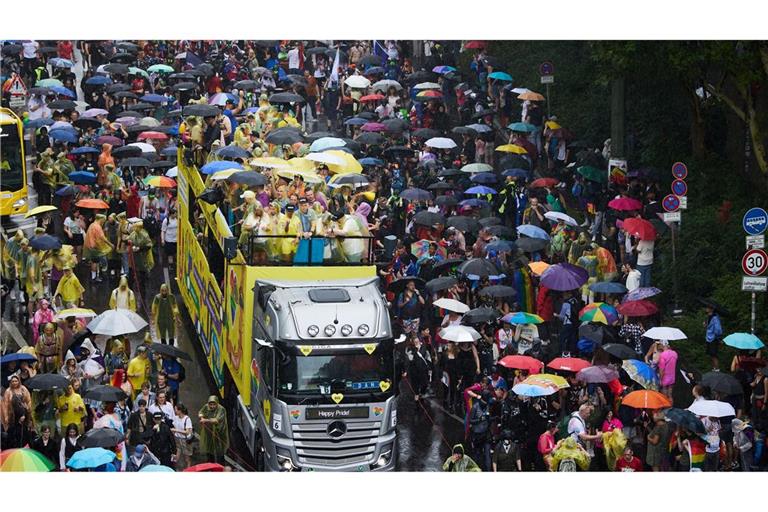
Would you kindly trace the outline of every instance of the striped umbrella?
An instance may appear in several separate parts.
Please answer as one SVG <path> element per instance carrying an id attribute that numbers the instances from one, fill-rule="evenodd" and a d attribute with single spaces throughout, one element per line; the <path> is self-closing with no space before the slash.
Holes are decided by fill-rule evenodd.
<path id="1" fill-rule="evenodd" d="M 176 188 L 176 182 L 171 178 L 164 176 L 149 176 L 143 180 L 145 185 L 153 187 L 162 188 Z"/>
<path id="2" fill-rule="evenodd" d="M 612 325 L 618 322 L 619 314 L 613 306 L 602 302 L 597 302 L 586 305 L 579 313 L 579 320 L 598 323 L 602 323 L 606 325 Z"/>
<path id="3" fill-rule="evenodd" d="M 513 312 L 515 313 L 510 313 L 502 317 L 502 321 L 507 323 L 514 324 L 540 324 L 544 322 L 543 318 L 538 315 L 530 313 L 524 312 Z"/>
<path id="4" fill-rule="evenodd" d="M 535 374 L 527 377 L 523 382 L 525 384 L 553 387 L 558 390 L 570 387 L 568 381 L 563 377 L 552 374 Z"/>

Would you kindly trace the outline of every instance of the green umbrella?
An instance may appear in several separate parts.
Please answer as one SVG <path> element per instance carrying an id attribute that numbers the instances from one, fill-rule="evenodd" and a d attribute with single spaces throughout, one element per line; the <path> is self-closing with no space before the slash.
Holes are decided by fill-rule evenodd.
<path id="1" fill-rule="evenodd" d="M 149 78 L 149 74 L 144 70 L 136 67 L 129 67 L 129 74 L 138 74 L 143 76 L 147 78 Z"/>
<path id="2" fill-rule="evenodd" d="M 577 172 L 587 179 L 594 182 L 601 183 L 606 183 L 608 179 L 608 174 L 607 170 L 603 170 L 590 166 L 582 166 L 577 169 Z"/>
<path id="3" fill-rule="evenodd" d="M 60 80 L 51 78 L 39 80 L 35 83 L 35 87 L 62 87 L 63 83 Z"/>
<path id="4" fill-rule="evenodd" d="M 160 73 L 171 73 L 175 71 L 173 67 L 163 64 L 155 64 L 147 68 L 147 71 L 155 73 L 155 72 Z"/>

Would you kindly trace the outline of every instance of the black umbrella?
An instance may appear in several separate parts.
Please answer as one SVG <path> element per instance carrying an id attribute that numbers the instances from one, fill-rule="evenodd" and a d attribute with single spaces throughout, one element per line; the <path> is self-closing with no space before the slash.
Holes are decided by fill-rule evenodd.
<path id="1" fill-rule="evenodd" d="M 169 169 L 177 165 L 177 163 L 172 161 L 164 160 L 159 160 L 154 162 L 153 161 L 149 168 L 156 169 Z"/>
<path id="2" fill-rule="evenodd" d="M 430 82 L 434 81 L 435 75 L 434 73 L 423 70 L 420 70 L 408 75 L 405 79 L 408 83 L 415 84 L 422 82 Z"/>
<path id="3" fill-rule="evenodd" d="M 160 343 L 154 343 L 149 347 L 152 352 L 179 359 L 184 359 L 192 362 L 191 356 L 186 352 L 179 349 L 172 345 L 168 345 Z"/>
<path id="4" fill-rule="evenodd" d="M 115 84 L 110 84 L 106 86 L 105 91 L 109 94 L 113 94 L 119 92 L 125 91 L 129 91 L 132 89 L 129 85 L 122 83 L 113 83 Z"/>
<path id="5" fill-rule="evenodd" d="M 727 316 L 730 314 L 729 311 L 717 302 L 710 298 L 697 297 L 697 301 L 706 307 L 710 307 L 714 309 L 714 310 L 722 315 Z"/>
<path id="6" fill-rule="evenodd" d="M 196 76 L 188 72 L 176 72 L 169 75 L 168 76 L 169 79 L 194 80 Z"/>
<path id="7" fill-rule="evenodd" d="M 212 76 L 214 73 L 214 67 L 210 63 L 204 62 L 196 66 L 195 70 L 199 72 L 204 76 Z"/>
<path id="8" fill-rule="evenodd" d="M 488 307 L 481 307 L 470 310 L 462 316 L 462 323 L 470 325 L 478 324 L 486 322 L 493 322 L 499 319 L 503 315 L 497 309 Z"/>
<path id="9" fill-rule="evenodd" d="M 473 218 L 464 216 L 451 216 L 447 222 L 447 226 L 455 228 L 465 233 L 475 233 L 479 231 L 481 226 L 478 221 Z"/>
<path id="10" fill-rule="evenodd" d="M 228 182 L 249 186 L 249 187 L 256 186 L 262 186 L 268 184 L 268 179 L 260 173 L 253 171 L 246 171 L 234 173 L 227 178 Z"/>
<path id="11" fill-rule="evenodd" d="M 432 194 L 425 190 L 418 188 L 407 188 L 401 192 L 400 197 L 409 201 L 427 201 L 432 199 Z"/>
<path id="12" fill-rule="evenodd" d="M 638 357 L 634 350 L 623 344 L 617 343 L 609 343 L 602 346 L 602 349 L 611 355 L 620 359 L 624 360 L 631 359 L 635 359 Z"/>
<path id="13" fill-rule="evenodd" d="M 210 117 L 215 116 L 219 114 L 220 110 L 217 106 L 213 105 L 206 105 L 202 104 L 200 105 L 190 105 L 183 107 L 182 112 L 182 116 L 191 116 Z"/>
<path id="14" fill-rule="evenodd" d="M 500 285 L 494 285 L 483 288 L 478 295 L 491 297 L 495 298 L 510 297 L 515 297 L 517 294 L 516 289 L 510 286 Z"/>
<path id="15" fill-rule="evenodd" d="M 501 225 L 493 225 L 485 227 L 485 228 L 491 235 L 504 238 L 510 238 L 514 237 L 515 233 L 512 229 L 507 226 Z"/>
<path id="16" fill-rule="evenodd" d="M 104 66 L 103 70 L 109 73 L 120 74 L 127 74 L 129 71 L 129 66 L 125 64 L 113 63 Z"/>
<path id="17" fill-rule="evenodd" d="M 75 102 L 70 100 L 57 100 L 52 102 L 47 105 L 49 109 L 54 110 L 74 110 L 77 106 Z"/>
<path id="18" fill-rule="evenodd" d="M 413 223 L 425 226 L 445 225 L 446 220 L 444 216 L 440 214 L 427 211 L 428 210 L 424 210 L 417 213 L 413 218 Z"/>
<path id="19" fill-rule="evenodd" d="M 273 131 L 268 134 L 264 139 L 266 143 L 279 145 L 288 144 L 293 144 L 298 142 L 302 142 L 302 136 L 297 132 L 289 130 L 284 131 Z"/>
<path id="20" fill-rule="evenodd" d="M 458 169 L 448 168 L 450 169 L 445 169 L 438 172 L 437 176 L 440 177 L 452 177 L 461 176 L 466 174 Z"/>
<path id="21" fill-rule="evenodd" d="M 297 85 L 307 87 L 308 83 L 306 78 L 300 75 L 294 74 L 290 74 L 286 75 L 285 80 Z"/>
<path id="22" fill-rule="evenodd" d="M 365 111 L 364 112 L 360 112 L 356 117 L 371 121 L 376 120 L 378 119 L 378 115 L 373 112 Z"/>
<path id="23" fill-rule="evenodd" d="M 58 52 L 58 47 L 46 46 L 44 47 L 39 48 L 38 52 L 41 54 L 57 54 Z"/>
<path id="24" fill-rule="evenodd" d="M 325 51 L 325 54 L 331 59 L 335 59 L 335 57 L 337 53 L 337 49 L 333 48 L 330 48 Z M 340 61 L 342 61 L 346 62 L 347 60 L 347 55 L 344 51 L 338 50 Z"/>
<path id="25" fill-rule="evenodd" d="M 387 119 L 380 122 L 386 127 L 388 132 L 392 133 L 396 133 L 401 132 L 409 128 L 409 124 L 406 120 L 398 118 L 393 119 Z M 359 113 L 357 117 L 362 117 Z"/>
<path id="26" fill-rule="evenodd" d="M 106 402 L 115 402 L 127 398 L 128 395 L 122 390 L 116 387 L 105 385 L 97 385 L 86 392 L 83 398 L 93 399 L 91 400 Z"/>
<path id="27" fill-rule="evenodd" d="M 435 204 L 442 207 L 452 207 L 458 205 L 458 200 L 453 196 L 442 195 L 435 199 Z"/>
<path id="28" fill-rule="evenodd" d="M 458 71 L 451 71 L 449 72 L 444 74 L 443 77 L 446 80 L 457 82 L 461 81 L 463 77 L 462 73 Z"/>
<path id="29" fill-rule="evenodd" d="M 495 217 L 487 217 L 479 220 L 480 225 L 484 227 L 487 227 L 497 225 L 501 225 L 502 223 L 502 219 Z"/>
<path id="30" fill-rule="evenodd" d="M 29 239 L 29 244 L 32 248 L 45 251 L 50 250 L 59 249 L 63 246 L 59 239 L 47 234 L 42 234 L 34 236 Z"/>
<path id="31" fill-rule="evenodd" d="M 412 156 L 414 151 L 413 149 L 402 146 L 392 146 L 386 149 L 382 152 L 386 157 L 400 158 L 408 156 Z"/>
<path id="32" fill-rule="evenodd" d="M 358 143 L 368 145 L 380 145 L 384 143 L 386 139 L 381 134 L 373 132 L 365 132 L 355 139 Z"/>
<path id="33" fill-rule="evenodd" d="M 418 138 L 425 139 L 429 139 L 440 136 L 440 132 L 436 130 L 429 128 L 421 128 L 412 132 L 411 136 Z"/>
<path id="34" fill-rule="evenodd" d="M 455 186 L 446 182 L 439 181 L 428 186 L 427 189 L 433 191 L 444 191 L 451 190 L 456 188 Z"/>
<path id="35" fill-rule="evenodd" d="M 335 133 L 324 131 L 317 131 L 309 134 L 305 136 L 305 141 L 311 143 L 318 139 L 328 137 L 336 137 Z"/>
<path id="36" fill-rule="evenodd" d="M 136 111 L 130 110 L 126 110 L 118 113 L 118 117 L 131 117 L 139 119 L 145 117 L 143 114 Z M 133 127 L 128 127 L 131 128 Z"/>
<path id="37" fill-rule="evenodd" d="M 706 434 L 706 429 L 700 419 L 695 414 L 688 410 L 672 407 L 664 411 L 664 415 L 669 421 L 678 425 L 689 431 L 699 434 Z"/>
<path id="38" fill-rule="evenodd" d="M 440 275 L 447 272 L 451 272 L 455 270 L 460 264 L 464 262 L 464 259 L 450 258 L 452 259 L 447 259 L 434 265 L 432 268 L 433 275 Z"/>
<path id="39" fill-rule="evenodd" d="M 305 55 L 322 55 L 326 54 L 328 48 L 319 46 L 317 47 L 313 47 L 305 50 Z"/>
<path id="40" fill-rule="evenodd" d="M 175 84 L 171 87 L 174 92 L 196 89 L 197 85 L 196 83 L 187 81 L 188 82 L 182 82 Z"/>
<path id="41" fill-rule="evenodd" d="M 379 55 L 370 54 L 360 59 L 358 65 L 365 66 L 380 66 L 383 64 L 383 60 Z"/>
<path id="42" fill-rule="evenodd" d="M 149 110 L 156 108 L 156 106 L 149 103 L 143 102 L 138 102 L 138 103 L 131 105 L 130 106 L 131 109 L 136 111 Z"/>
<path id="43" fill-rule="evenodd" d="M 356 186 L 364 186 L 369 184 L 369 180 L 366 176 L 359 174 L 349 173 L 351 174 L 345 174 L 334 180 L 334 184 L 346 184 Z"/>
<path id="44" fill-rule="evenodd" d="M 279 93 L 273 94 L 269 97 L 269 102 L 276 104 L 301 103 L 304 103 L 305 101 L 303 97 L 297 94 L 288 92 Z"/>
<path id="45" fill-rule="evenodd" d="M 432 279 L 426 283 L 426 288 L 428 292 L 433 293 L 449 289 L 450 288 L 458 283 L 458 281 L 455 277 L 449 276 L 445 276 Z"/>
<path id="46" fill-rule="evenodd" d="M 549 245 L 549 241 L 543 239 L 524 237 L 519 237 L 516 241 L 516 245 L 524 252 L 531 253 L 540 251 L 544 249 Z"/>
<path id="47" fill-rule="evenodd" d="M 480 119 L 487 116 L 492 115 L 493 115 L 497 112 L 493 109 L 484 109 L 472 115 L 472 119 Z"/>
<path id="48" fill-rule="evenodd" d="M 74 125 L 82 129 L 86 129 L 90 127 L 95 128 L 100 128 L 101 124 L 97 119 L 91 118 L 79 118 L 73 122 Z"/>
<path id="49" fill-rule="evenodd" d="M 459 126 L 452 129 L 452 133 L 454 133 L 462 135 L 469 135 L 473 136 L 477 135 L 477 131 L 467 126 Z"/>
<path id="50" fill-rule="evenodd" d="M 498 168 L 502 170 L 510 169 L 515 168 L 520 168 L 526 170 L 531 170 L 531 163 L 523 157 L 516 154 L 511 155 L 507 155 L 501 158 L 498 162 Z"/>
<path id="51" fill-rule="evenodd" d="M 717 371 L 711 371 L 704 374 L 700 380 L 700 384 L 707 386 L 712 390 L 718 393 L 728 396 L 741 394 L 743 391 L 741 384 L 733 375 Z"/>
<path id="52" fill-rule="evenodd" d="M 112 150 L 112 155 L 117 158 L 138 157 L 142 156 L 142 151 L 140 147 L 136 146 L 121 146 Z"/>
<path id="53" fill-rule="evenodd" d="M 223 158 L 227 158 L 231 159 L 240 158 L 244 159 L 250 157 L 250 153 L 244 149 L 238 146 L 226 146 L 216 151 L 216 155 Z"/>
<path id="54" fill-rule="evenodd" d="M 398 294 L 403 292 L 406 286 L 410 282 L 414 282 L 417 288 L 423 288 L 426 284 L 424 280 L 418 277 L 412 276 L 408 276 L 392 281 L 388 286 L 388 291 Z"/>
<path id="55" fill-rule="evenodd" d="M 44 374 L 38 374 L 30 378 L 25 382 L 25 386 L 30 390 L 37 391 L 65 390 L 70 383 L 69 379 L 59 374 L 53 374 L 48 373 Z"/>
<path id="56" fill-rule="evenodd" d="M 29 89 L 29 93 L 32 94 L 41 96 L 54 95 L 55 91 L 47 87 L 34 87 Z"/>
<path id="57" fill-rule="evenodd" d="M 134 93 L 130 91 L 119 91 L 115 93 L 112 95 L 116 98 L 123 98 L 138 99 L 138 96 Z"/>
<path id="58" fill-rule="evenodd" d="M 21 45 L 15 44 L 8 44 L 0 47 L 0 52 L 7 55 L 16 55 L 20 53 L 23 49 Z"/>
<path id="59" fill-rule="evenodd" d="M 136 60 L 136 56 L 132 54 L 124 52 L 114 54 L 110 59 L 109 58 L 110 62 L 116 62 L 131 63 Z"/>
<path id="60" fill-rule="evenodd" d="M 84 448 L 94 448 L 98 447 L 103 448 L 113 448 L 123 441 L 125 437 L 122 433 L 115 429 L 106 427 L 108 428 L 97 428 L 89 430 L 78 439 L 78 444 Z"/>
<path id="61" fill-rule="evenodd" d="M 466 261 L 459 266 L 457 270 L 459 273 L 466 276 L 471 275 L 479 276 L 480 278 L 492 276 L 497 276 L 501 274 L 501 272 L 491 260 L 483 258 L 473 258 Z"/>
<path id="62" fill-rule="evenodd" d="M 150 167 L 152 163 L 145 158 L 139 157 L 129 157 L 122 159 L 119 163 L 120 167 L 124 168 L 135 167 Z"/>
<path id="63" fill-rule="evenodd" d="M 239 90 L 251 90 L 256 89 L 261 87 L 261 83 L 257 82 L 253 80 L 241 80 L 234 83 L 233 87 Z"/>
<path id="64" fill-rule="evenodd" d="M 130 42 L 120 42 L 115 45 L 117 49 L 120 49 L 129 52 L 137 52 L 140 48 L 137 44 Z"/>

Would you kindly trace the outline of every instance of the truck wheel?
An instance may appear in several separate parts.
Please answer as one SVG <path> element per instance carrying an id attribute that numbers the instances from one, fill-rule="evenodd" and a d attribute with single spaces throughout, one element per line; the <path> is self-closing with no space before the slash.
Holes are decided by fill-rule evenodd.
<path id="1" fill-rule="evenodd" d="M 261 436 L 258 432 L 256 438 L 254 445 L 254 450 L 253 459 L 255 471 L 260 472 L 265 472 L 265 459 L 264 448 Z"/>

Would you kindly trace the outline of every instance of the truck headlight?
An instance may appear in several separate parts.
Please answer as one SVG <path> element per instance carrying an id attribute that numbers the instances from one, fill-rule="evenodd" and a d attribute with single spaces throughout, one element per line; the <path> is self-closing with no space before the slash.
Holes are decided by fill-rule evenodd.
<path id="1" fill-rule="evenodd" d="M 328 325 L 324 328 L 324 332 L 326 336 L 330 337 L 334 335 L 336 331 L 336 327 L 332 325 Z"/>
<path id="2" fill-rule="evenodd" d="M 15 210 L 16 209 L 20 208 L 26 204 L 26 200 L 24 199 L 20 199 L 16 201 L 12 204 L 12 206 Z"/>
<path id="3" fill-rule="evenodd" d="M 353 330 L 352 326 L 348 324 L 346 324 L 341 327 L 341 334 L 346 337 L 352 334 Z"/>
<path id="4" fill-rule="evenodd" d="M 370 329 L 368 325 L 367 324 L 363 324 L 358 327 L 358 334 L 361 336 L 365 336 L 369 333 Z"/>
<path id="5" fill-rule="evenodd" d="M 289 452 L 278 448 L 276 455 L 277 460 L 280 470 L 288 472 L 297 470 L 298 468 L 294 465 Z"/>
<path id="6" fill-rule="evenodd" d="M 307 333 L 312 337 L 316 337 L 319 333 L 319 327 L 316 325 L 310 325 L 307 330 Z"/>
<path id="7" fill-rule="evenodd" d="M 386 466 L 389 462 L 391 458 L 391 450 L 390 450 L 386 452 L 382 454 L 381 454 L 376 463 L 377 468 L 378 467 L 382 467 Z"/>

